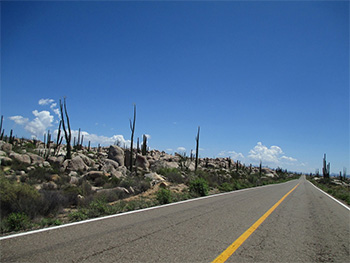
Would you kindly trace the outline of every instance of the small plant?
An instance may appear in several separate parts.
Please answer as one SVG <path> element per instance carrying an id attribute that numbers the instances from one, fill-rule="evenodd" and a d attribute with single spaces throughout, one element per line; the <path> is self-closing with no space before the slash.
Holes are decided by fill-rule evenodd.
<path id="1" fill-rule="evenodd" d="M 40 223 L 41 228 L 42 227 L 51 226 L 61 225 L 62 223 L 59 219 L 49 218 L 43 218 Z"/>
<path id="2" fill-rule="evenodd" d="M 72 221 L 81 221 L 89 218 L 88 217 L 86 210 L 85 212 L 86 209 L 82 210 L 83 209 L 79 209 L 78 211 L 73 212 L 68 215 L 68 216 L 71 222 Z"/>
<path id="3" fill-rule="evenodd" d="M 160 188 L 156 194 L 157 199 L 160 204 L 167 204 L 171 202 L 172 200 L 171 191 L 168 189 L 161 188 L 161 190 Z"/>
<path id="4" fill-rule="evenodd" d="M 161 168 L 156 172 L 166 177 L 168 181 L 172 182 L 173 183 L 178 183 L 176 184 L 184 183 L 184 179 L 181 174 L 179 170 L 175 168 Z"/>
<path id="5" fill-rule="evenodd" d="M 225 192 L 227 192 L 235 190 L 234 186 L 233 185 L 226 182 L 224 182 L 220 187 L 219 185 L 219 190 Z"/>
<path id="6" fill-rule="evenodd" d="M 189 188 L 190 192 L 196 195 L 203 196 L 204 196 L 208 195 L 209 189 L 209 188 L 208 184 L 206 180 L 202 178 L 198 178 L 191 181 L 190 180 Z"/>
<path id="7" fill-rule="evenodd" d="M 8 231 L 17 231 L 29 228 L 31 226 L 29 218 L 25 213 L 11 213 L 7 218 L 5 223 Z"/>

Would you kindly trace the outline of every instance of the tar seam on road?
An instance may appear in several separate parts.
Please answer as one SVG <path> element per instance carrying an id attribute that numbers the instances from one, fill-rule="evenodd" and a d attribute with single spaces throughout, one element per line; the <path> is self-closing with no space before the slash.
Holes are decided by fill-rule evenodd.
<path id="1" fill-rule="evenodd" d="M 247 230 L 236 240 L 225 250 L 213 261 L 211 262 L 214 263 L 225 262 L 245 241 L 265 220 L 282 202 L 284 199 L 298 187 L 300 183 L 298 183 L 295 187 L 286 194 L 274 205 L 261 217 Z"/>

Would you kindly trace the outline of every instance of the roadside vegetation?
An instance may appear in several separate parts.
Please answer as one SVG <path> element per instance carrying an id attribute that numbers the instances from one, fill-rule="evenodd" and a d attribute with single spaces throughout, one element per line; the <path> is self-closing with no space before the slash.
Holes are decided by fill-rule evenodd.
<path id="1" fill-rule="evenodd" d="M 350 205 L 350 179 L 348 178 L 335 178 L 329 177 L 331 178 L 325 178 L 318 176 L 307 176 L 307 179 L 310 181 L 315 185 L 327 193 L 331 195 L 337 199 L 342 201 L 349 205 Z"/>
<path id="2" fill-rule="evenodd" d="M 299 178 L 300 174 L 294 174 L 280 168 L 275 169 L 259 166 L 246 165 L 229 158 L 199 158 L 199 146 L 200 126 L 196 136 L 196 151 L 188 156 L 184 153 L 169 154 L 155 150 L 148 150 L 147 137 L 144 133 L 142 145 L 137 137 L 137 146 L 121 146 L 119 141 L 108 147 L 90 147 L 90 141 L 84 146 L 80 127 L 77 137 L 72 138 L 71 127 L 65 99 L 60 102 L 61 119 L 58 126 L 56 139 L 48 130 L 43 141 L 35 139 L 15 138 L 11 129 L 9 136 L 5 135 L 2 125 L 3 117 L 0 122 L 0 197 L 1 216 L 0 229 L 2 234 L 51 226 L 160 205 L 219 193 L 281 182 Z M 135 139 L 136 105 L 134 105 L 132 122 L 130 118 L 131 142 Z M 66 144 L 61 143 L 64 136 Z"/>
<path id="3" fill-rule="evenodd" d="M 234 171 L 227 175 L 222 169 L 199 170 L 195 173 L 190 171 L 185 172 L 176 168 L 162 168 L 157 172 L 169 181 L 169 186 L 159 186 L 151 188 L 149 180 L 142 180 L 138 178 L 129 178 L 122 180 L 106 180 L 102 186 L 108 187 L 118 186 L 133 187 L 137 192 L 132 197 L 128 197 L 123 193 L 111 193 L 97 194 L 92 191 L 89 181 L 83 181 L 76 186 L 68 185 L 67 180 L 62 179 L 57 190 L 38 190 L 32 185 L 39 180 L 45 180 L 46 173 L 43 169 L 39 169 L 32 173 L 28 180 L 22 180 L 18 181 L 5 177 L 2 170 L 0 176 L 1 228 L 2 233 L 24 230 L 34 229 L 83 220 L 91 218 L 119 213 L 171 203 L 216 193 L 225 192 L 275 183 L 279 183 L 299 178 L 299 175 L 286 173 L 280 177 L 267 177 L 256 174 L 244 174 L 240 175 Z"/>

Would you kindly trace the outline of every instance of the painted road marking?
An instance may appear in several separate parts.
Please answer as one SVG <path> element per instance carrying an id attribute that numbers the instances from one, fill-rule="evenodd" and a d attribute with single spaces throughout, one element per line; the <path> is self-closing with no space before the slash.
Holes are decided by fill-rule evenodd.
<path id="1" fill-rule="evenodd" d="M 245 241 L 265 220 L 283 201 L 284 199 L 298 187 L 300 183 L 299 182 L 296 186 L 285 195 L 274 205 L 260 218 L 247 230 L 235 241 L 212 262 L 213 263 L 225 262 Z"/>

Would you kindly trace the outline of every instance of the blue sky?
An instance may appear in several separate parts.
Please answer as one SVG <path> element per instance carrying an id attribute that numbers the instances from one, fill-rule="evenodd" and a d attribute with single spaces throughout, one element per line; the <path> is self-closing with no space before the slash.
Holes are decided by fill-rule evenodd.
<path id="1" fill-rule="evenodd" d="M 109 144 L 119 138 L 127 143 L 130 138 L 129 120 L 133 115 L 133 102 L 137 105 L 136 137 L 149 134 L 149 147 L 170 152 L 195 149 L 196 127 L 201 126 L 200 143 L 200 157 L 231 157 L 246 163 L 258 164 L 261 158 L 264 165 L 302 172 L 314 172 L 317 168 L 321 170 L 323 154 L 327 153 L 332 172 L 339 173 L 345 166 L 350 173 L 349 156 L 349 3 L 345 1 L 285 1 L 161 2 L 119 2 L 115 1 L 97 2 L 5 2 L 1 1 L 1 113 L 4 117 L 5 132 L 13 129 L 17 136 L 43 138 L 44 131 L 58 129 L 56 110 L 60 98 L 66 97 L 72 129 L 76 131 L 81 128 L 93 143 Z"/>

